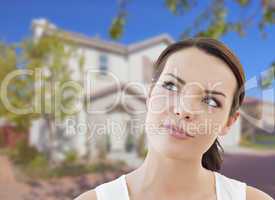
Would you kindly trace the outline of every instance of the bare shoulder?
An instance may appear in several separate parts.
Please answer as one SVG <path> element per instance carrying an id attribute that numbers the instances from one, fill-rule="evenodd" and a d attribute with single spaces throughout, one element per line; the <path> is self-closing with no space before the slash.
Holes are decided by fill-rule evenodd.
<path id="1" fill-rule="evenodd" d="M 257 199 L 266 200 L 274 200 L 274 199 L 264 192 L 256 188 L 251 186 L 247 186 L 247 190 L 246 191 L 247 195 L 245 196 L 247 196 L 246 200 L 259 200 Z"/>
<path id="2" fill-rule="evenodd" d="M 80 195 L 73 200 L 97 200 L 96 196 L 96 192 L 94 190 L 90 190 L 90 191 L 85 192 Z"/>

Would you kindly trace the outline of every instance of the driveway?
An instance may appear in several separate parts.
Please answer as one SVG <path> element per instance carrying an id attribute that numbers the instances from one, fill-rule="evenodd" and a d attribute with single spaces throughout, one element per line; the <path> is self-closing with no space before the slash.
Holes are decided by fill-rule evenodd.
<path id="1" fill-rule="evenodd" d="M 0 155 L 0 199 L 13 200 L 22 200 L 25 195 L 28 191 L 27 186 L 21 183 L 20 183 L 15 179 L 12 165 L 11 164 L 7 157 L 3 156 Z"/>
<path id="2" fill-rule="evenodd" d="M 235 178 L 236 179 L 245 182 L 249 185 L 256 187 L 262 190 L 267 193 L 275 199 L 275 155 L 263 155 L 241 154 L 226 154 L 224 157 L 224 161 L 221 173 L 231 178 Z"/>

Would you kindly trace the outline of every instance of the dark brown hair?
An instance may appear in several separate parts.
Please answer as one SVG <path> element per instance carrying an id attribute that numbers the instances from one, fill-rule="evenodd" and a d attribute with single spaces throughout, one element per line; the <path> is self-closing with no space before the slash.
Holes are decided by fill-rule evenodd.
<path id="1" fill-rule="evenodd" d="M 211 55 L 215 56 L 225 62 L 234 74 L 238 82 L 238 86 L 235 92 L 230 111 L 229 116 L 232 116 L 238 109 L 241 105 L 243 101 L 245 94 L 244 86 L 245 80 L 245 76 L 242 65 L 237 57 L 233 53 L 230 49 L 221 42 L 217 40 L 210 38 L 198 37 L 196 38 L 191 38 L 180 41 L 172 44 L 165 48 L 158 58 L 154 65 L 155 72 L 152 80 L 153 82 L 157 81 L 163 70 L 168 57 L 174 53 L 180 50 L 192 47 L 195 47 Z M 202 164 L 204 168 L 214 171 L 219 171 L 223 160 L 222 157 L 221 152 L 224 152 L 222 147 L 217 139 L 216 139 L 209 149 L 203 154 L 202 160 Z"/>

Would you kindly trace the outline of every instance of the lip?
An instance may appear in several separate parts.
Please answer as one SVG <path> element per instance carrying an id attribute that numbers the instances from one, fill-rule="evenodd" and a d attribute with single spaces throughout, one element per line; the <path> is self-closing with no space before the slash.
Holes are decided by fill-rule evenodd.
<path id="1" fill-rule="evenodd" d="M 173 137 L 175 137 L 175 138 L 184 140 L 185 139 L 193 138 L 195 137 L 189 134 L 184 130 L 177 127 L 171 124 L 164 124 L 163 127 L 169 130 L 168 134 Z"/>

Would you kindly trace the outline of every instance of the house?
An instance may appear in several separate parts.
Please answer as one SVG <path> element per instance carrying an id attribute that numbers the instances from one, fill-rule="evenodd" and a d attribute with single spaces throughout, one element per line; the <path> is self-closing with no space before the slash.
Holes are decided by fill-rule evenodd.
<path id="1" fill-rule="evenodd" d="M 241 129 L 243 134 L 248 136 L 252 136 L 256 134 L 267 134 L 274 135 L 275 137 L 275 104 L 270 101 L 263 101 L 259 99 L 252 97 L 246 97 L 243 103 L 242 108 L 242 129 Z"/>
<path id="2" fill-rule="evenodd" d="M 22 141 L 27 139 L 27 136 L 23 132 L 18 130 L 13 123 L 10 123 L 3 118 L 0 118 L 0 148 L 3 147 L 15 148 L 18 142 Z"/>
<path id="3" fill-rule="evenodd" d="M 62 30 L 55 25 L 44 19 L 35 19 L 32 24 L 33 36 L 35 40 L 42 36 L 58 30 L 61 31 L 65 39 L 77 47 L 77 52 L 82 54 L 85 59 L 85 63 L 84 68 L 92 82 L 91 87 L 85 94 L 89 97 L 89 106 L 86 114 L 83 110 L 74 118 L 70 118 L 60 130 L 60 140 L 55 141 L 55 146 L 60 148 L 64 151 L 71 149 L 75 149 L 79 155 L 83 155 L 88 151 L 90 156 L 98 156 L 102 150 L 102 145 L 108 146 L 109 155 L 115 158 L 124 158 L 128 160 L 130 156 L 135 156 L 130 147 L 135 148 L 140 137 L 144 137 L 144 123 L 146 111 L 145 98 L 148 84 L 150 84 L 153 72 L 153 63 L 164 49 L 174 41 L 169 35 L 165 34 L 161 35 L 128 45 L 103 40 L 97 37 L 88 37 L 80 34 Z M 31 131 L 31 143 L 36 146 L 42 151 L 47 148 L 46 142 L 48 138 L 43 120 L 34 121 Z M 232 127 L 231 134 L 221 139 L 224 145 L 237 145 L 240 137 L 240 120 Z M 73 72 L 72 77 L 77 81 L 81 75 L 74 59 L 72 58 L 70 66 Z"/>

